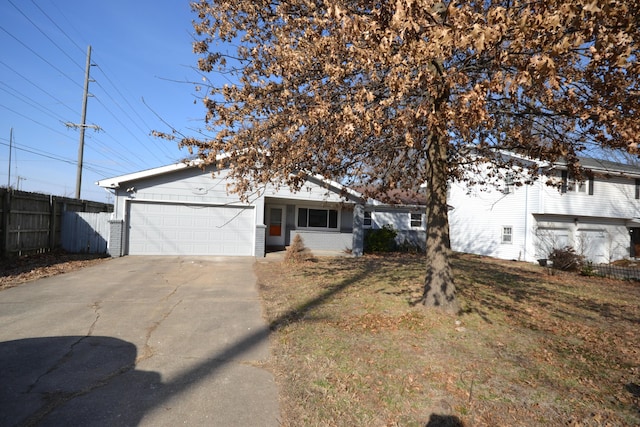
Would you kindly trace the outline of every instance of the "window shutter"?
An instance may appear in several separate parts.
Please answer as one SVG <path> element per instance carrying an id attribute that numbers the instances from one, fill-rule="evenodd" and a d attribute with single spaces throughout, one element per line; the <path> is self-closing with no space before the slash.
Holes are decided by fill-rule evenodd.
<path id="1" fill-rule="evenodd" d="M 562 170 L 564 171 L 561 171 L 562 182 L 561 187 L 561 193 L 567 193 L 568 183 L 568 171 Z"/>

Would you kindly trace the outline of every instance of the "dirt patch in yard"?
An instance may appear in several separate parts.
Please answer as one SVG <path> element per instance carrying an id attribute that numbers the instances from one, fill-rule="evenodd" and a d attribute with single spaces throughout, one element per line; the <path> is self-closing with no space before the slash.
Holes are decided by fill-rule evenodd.
<path id="1" fill-rule="evenodd" d="M 95 254 L 70 254 L 63 251 L 53 251 L 50 252 L 0 260 L 0 290 L 10 288 L 26 282 L 42 278 L 73 271 L 111 259 L 105 255 Z"/>

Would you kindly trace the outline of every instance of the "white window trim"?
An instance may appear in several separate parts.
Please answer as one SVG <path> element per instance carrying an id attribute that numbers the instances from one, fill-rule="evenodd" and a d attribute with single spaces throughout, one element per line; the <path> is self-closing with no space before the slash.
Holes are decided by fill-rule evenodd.
<path id="1" fill-rule="evenodd" d="M 321 207 L 305 205 L 295 205 L 295 222 L 297 231 L 298 230 L 323 231 L 332 232 L 339 232 L 341 228 L 341 211 L 339 208 L 327 207 Z M 331 211 L 337 211 L 337 228 L 321 227 L 308 227 L 310 226 L 303 227 L 299 226 L 299 209 L 307 209 Z"/>

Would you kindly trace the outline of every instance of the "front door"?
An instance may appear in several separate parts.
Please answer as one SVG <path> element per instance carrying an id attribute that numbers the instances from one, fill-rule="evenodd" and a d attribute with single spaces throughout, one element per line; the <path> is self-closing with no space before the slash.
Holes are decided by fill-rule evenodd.
<path id="1" fill-rule="evenodd" d="M 270 246 L 285 247 L 285 212 L 286 210 L 284 206 L 269 206 L 267 209 L 266 222 L 267 220 L 267 230 L 266 245 Z"/>

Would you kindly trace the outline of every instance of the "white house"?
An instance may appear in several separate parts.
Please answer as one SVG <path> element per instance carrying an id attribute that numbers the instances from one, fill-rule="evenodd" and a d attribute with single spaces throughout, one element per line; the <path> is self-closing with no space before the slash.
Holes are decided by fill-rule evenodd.
<path id="1" fill-rule="evenodd" d="M 296 234 L 300 234 L 306 246 L 312 250 L 352 251 L 356 255 L 362 254 L 365 228 L 377 228 L 389 223 L 402 233 L 399 239 L 416 234 L 418 221 L 423 226 L 424 220 L 414 207 L 383 204 L 374 200 L 365 200 L 361 194 L 337 183 L 313 176 L 306 176 L 305 184 L 299 192 L 292 192 L 287 186 L 279 187 L 268 186 L 249 196 L 249 202 L 242 202 L 238 196 L 227 191 L 228 182 L 226 169 L 213 174 L 213 168 L 201 169 L 199 162 L 179 163 L 102 180 L 96 184 L 114 193 L 115 198 L 113 218 L 110 222 L 109 252 L 112 256 L 131 255 L 219 255 L 262 256 L 270 249 L 281 249 L 288 245 Z"/>
<path id="2" fill-rule="evenodd" d="M 516 186 L 505 180 L 503 187 L 483 190 L 471 188 L 459 183 L 451 184 L 449 198 L 451 207 L 449 214 L 452 250 L 501 258 L 531 261 L 547 257 L 552 249 L 570 246 L 594 263 L 606 263 L 619 259 L 640 256 L 640 168 L 620 163 L 583 158 L 580 163 L 589 173 L 590 178 L 581 183 L 572 180 L 565 165 L 559 163 L 546 170 L 555 179 L 556 186 L 547 186 L 545 178 L 528 185 Z"/>

